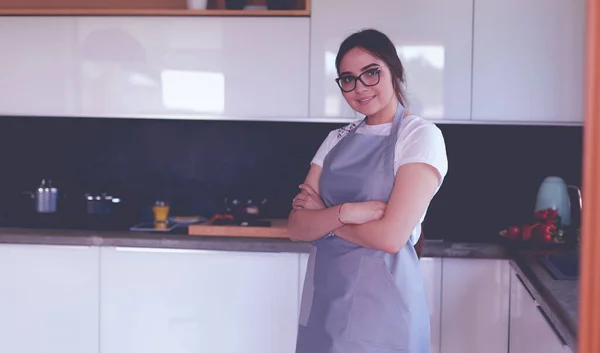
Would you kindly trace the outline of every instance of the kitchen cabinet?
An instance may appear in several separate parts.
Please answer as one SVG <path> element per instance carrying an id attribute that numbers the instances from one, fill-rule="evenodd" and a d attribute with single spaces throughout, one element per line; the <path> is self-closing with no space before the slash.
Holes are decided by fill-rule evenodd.
<path id="1" fill-rule="evenodd" d="M 441 343 L 441 353 L 506 353 L 508 349 L 509 304 L 510 294 L 510 268 L 508 260 L 498 259 L 474 259 L 444 258 L 442 272 Z"/>
<path id="2" fill-rule="evenodd" d="M 423 257 L 421 260 L 421 271 L 424 283 L 430 315 L 430 353 L 440 353 L 441 314 L 442 294 L 442 268 L 443 258 L 435 258 Z"/>
<path id="3" fill-rule="evenodd" d="M 78 67 L 77 56 L 77 43 L 74 38 L 77 31 L 77 18 L 29 17 L 15 17 L 5 16 L 0 18 L 0 98 L 0 115 L 59 116 L 69 116 L 78 113 L 76 101 L 78 78 L 76 71 Z"/>
<path id="4" fill-rule="evenodd" d="M 0 302 L 0 352 L 51 353 L 55 352 L 68 353 L 98 353 L 99 336 L 98 331 L 99 254 L 98 249 L 93 247 L 74 246 L 19 245 L 5 244 L 0 246 L 0 281 L 1 285 Z"/>
<path id="5" fill-rule="evenodd" d="M 223 353 L 237 352 L 252 353 L 294 353 L 296 339 L 299 295 L 298 281 L 299 265 L 298 254 L 286 253 L 267 253 L 106 247 L 101 249 L 101 353 L 160 353 L 165 352 L 182 353 L 200 352 Z"/>
<path id="6" fill-rule="evenodd" d="M 299 300 L 298 304 L 299 310 L 301 305 L 302 293 L 307 270 L 309 254 L 307 253 L 301 253 L 299 256 L 300 265 L 299 266 Z M 299 315 L 298 318 L 299 320 Z"/>
<path id="7" fill-rule="evenodd" d="M 479 121 L 530 123 L 572 123 L 581 124 L 583 120 L 583 84 L 585 44 L 585 0 L 503 0 L 475 0 L 474 14 L 473 69 L 473 101 L 472 120 Z"/>
<path id="8" fill-rule="evenodd" d="M 526 353 L 533 352 L 556 353 L 569 353 L 570 350 L 561 337 L 554 330 L 549 322 L 545 319 L 543 311 L 525 286 L 517 273 L 511 269 L 510 318 L 510 353 Z"/>
<path id="9" fill-rule="evenodd" d="M 309 17 L 153 17 L 91 16 L 75 17 L 64 16 L 43 18 L 25 16 L 0 18 L 0 78 L 0 94 L 6 98 L 0 106 L 0 115 L 19 115 L 170 118 L 193 119 L 295 119 L 308 117 L 309 63 Z"/>
<path id="10" fill-rule="evenodd" d="M 470 120 L 471 72 L 471 51 L 473 0 L 416 0 L 394 1 L 382 0 L 360 1 L 334 0 L 319 0 L 311 3 L 310 52 L 310 117 L 315 120 L 350 121 L 361 117 L 348 106 L 334 80 L 337 76 L 335 65 L 335 58 L 340 44 L 347 35 L 362 28 L 373 27 L 388 35 L 395 45 L 406 71 L 409 108 L 411 112 L 430 119 L 441 120 L 445 119 Z"/>

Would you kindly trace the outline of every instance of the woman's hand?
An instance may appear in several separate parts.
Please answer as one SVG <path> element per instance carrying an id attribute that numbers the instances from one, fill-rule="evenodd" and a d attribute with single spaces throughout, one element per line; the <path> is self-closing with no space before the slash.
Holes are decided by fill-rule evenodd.
<path id="1" fill-rule="evenodd" d="M 379 201 L 364 201 L 366 202 L 347 203 L 343 204 L 340 214 L 340 220 L 345 224 L 361 224 L 373 221 L 380 220 L 384 215 L 387 204 Z"/>
<path id="2" fill-rule="evenodd" d="M 294 197 L 292 205 L 294 210 L 302 209 L 313 210 L 317 210 L 326 208 L 326 207 L 320 196 L 310 185 L 306 184 L 301 184 L 300 186 L 301 192 Z"/>

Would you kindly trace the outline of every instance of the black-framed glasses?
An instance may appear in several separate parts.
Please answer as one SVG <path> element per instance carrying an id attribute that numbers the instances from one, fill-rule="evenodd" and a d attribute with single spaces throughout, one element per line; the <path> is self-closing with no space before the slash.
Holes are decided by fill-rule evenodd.
<path id="1" fill-rule="evenodd" d="M 356 88 L 356 84 L 359 79 L 361 83 L 366 86 L 374 86 L 378 84 L 380 80 L 380 72 L 383 67 L 379 67 L 375 68 L 369 69 L 358 75 L 360 76 L 344 75 L 335 79 L 338 85 L 343 92 L 350 92 Z"/>

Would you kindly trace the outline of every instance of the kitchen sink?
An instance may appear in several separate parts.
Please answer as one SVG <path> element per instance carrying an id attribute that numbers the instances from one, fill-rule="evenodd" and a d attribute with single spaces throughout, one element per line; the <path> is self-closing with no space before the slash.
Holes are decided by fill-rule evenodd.
<path id="1" fill-rule="evenodd" d="M 551 254 L 543 256 L 540 260 L 542 264 L 548 271 L 555 280 L 577 280 L 579 277 L 579 252 L 568 252 L 570 253 L 556 254 Z"/>

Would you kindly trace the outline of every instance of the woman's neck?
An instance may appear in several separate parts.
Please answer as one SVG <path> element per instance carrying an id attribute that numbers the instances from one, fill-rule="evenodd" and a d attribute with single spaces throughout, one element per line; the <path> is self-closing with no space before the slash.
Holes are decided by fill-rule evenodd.
<path id="1" fill-rule="evenodd" d="M 388 123 L 392 122 L 396 114 L 398 106 L 398 100 L 394 98 L 385 106 L 381 110 L 376 113 L 372 115 L 368 116 L 366 123 L 368 125 L 376 125 Z"/>

